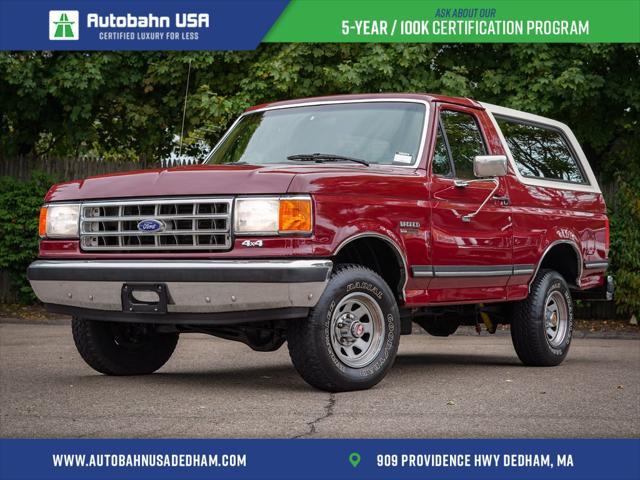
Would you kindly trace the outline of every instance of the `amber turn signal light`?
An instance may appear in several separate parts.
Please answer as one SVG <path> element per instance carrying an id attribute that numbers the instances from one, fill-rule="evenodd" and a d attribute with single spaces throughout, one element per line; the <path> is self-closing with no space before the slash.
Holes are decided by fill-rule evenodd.
<path id="1" fill-rule="evenodd" d="M 312 212 L 311 199 L 291 199 L 281 198 L 279 208 L 279 232 L 311 233 L 312 229 Z"/>
<path id="2" fill-rule="evenodd" d="M 41 207 L 40 211 L 38 229 L 40 238 L 41 237 L 45 237 L 46 235 L 47 213 L 47 207 Z"/>

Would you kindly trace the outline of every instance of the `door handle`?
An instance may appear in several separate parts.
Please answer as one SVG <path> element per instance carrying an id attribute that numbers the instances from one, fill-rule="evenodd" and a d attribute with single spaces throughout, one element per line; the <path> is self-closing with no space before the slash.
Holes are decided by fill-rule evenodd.
<path id="1" fill-rule="evenodd" d="M 494 200 L 502 203 L 502 205 L 507 206 L 510 204 L 510 200 L 508 196 L 493 195 L 492 198 Z"/>

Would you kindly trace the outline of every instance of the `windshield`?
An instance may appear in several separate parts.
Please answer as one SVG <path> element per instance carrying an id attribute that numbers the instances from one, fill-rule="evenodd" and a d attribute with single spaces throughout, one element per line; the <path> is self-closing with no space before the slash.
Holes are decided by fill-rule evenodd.
<path id="1" fill-rule="evenodd" d="M 240 163 L 259 165 L 278 163 L 292 163 L 287 157 L 294 156 L 293 162 L 297 161 L 296 156 L 317 153 L 361 159 L 368 163 L 409 166 L 415 164 L 419 150 L 425 119 L 425 104 L 389 101 L 383 102 L 330 104 L 284 108 L 245 114 L 205 163 L 211 164 Z"/>

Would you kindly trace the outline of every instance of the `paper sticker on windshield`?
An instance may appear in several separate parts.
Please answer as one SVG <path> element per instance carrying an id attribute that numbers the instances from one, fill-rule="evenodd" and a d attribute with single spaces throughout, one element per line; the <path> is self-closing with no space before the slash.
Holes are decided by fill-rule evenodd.
<path id="1" fill-rule="evenodd" d="M 413 160 L 412 159 L 412 155 L 408 154 L 409 153 L 396 152 L 393 161 L 394 163 L 411 164 Z"/>

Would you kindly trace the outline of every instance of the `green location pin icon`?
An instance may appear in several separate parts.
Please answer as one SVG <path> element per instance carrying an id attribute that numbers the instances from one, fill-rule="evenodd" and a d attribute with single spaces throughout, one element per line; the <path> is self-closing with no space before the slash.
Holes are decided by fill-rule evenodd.
<path id="1" fill-rule="evenodd" d="M 354 468 L 358 466 L 361 460 L 361 457 L 359 453 L 355 452 L 354 452 L 349 455 L 349 461 Z"/>

